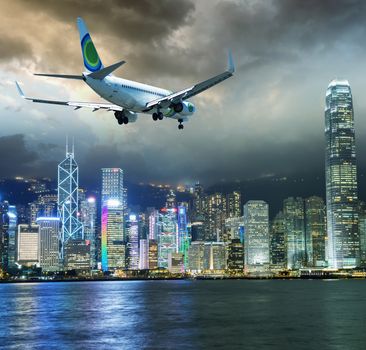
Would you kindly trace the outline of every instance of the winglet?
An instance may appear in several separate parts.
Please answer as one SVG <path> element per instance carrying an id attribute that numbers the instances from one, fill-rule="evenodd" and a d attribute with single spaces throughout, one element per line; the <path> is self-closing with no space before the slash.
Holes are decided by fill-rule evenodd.
<path id="1" fill-rule="evenodd" d="M 18 82 L 16 80 L 15 82 L 18 92 L 22 98 L 25 98 L 25 96 L 21 88 L 20 87 Z"/>
<path id="2" fill-rule="evenodd" d="M 228 73 L 229 71 L 232 75 L 235 71 L 235 68 L 233 59 L 231 50 L 228 50 Z"/>

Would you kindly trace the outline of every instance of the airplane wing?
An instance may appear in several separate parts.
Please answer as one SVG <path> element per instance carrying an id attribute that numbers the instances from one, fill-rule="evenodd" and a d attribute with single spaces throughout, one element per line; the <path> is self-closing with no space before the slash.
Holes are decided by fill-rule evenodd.
<path id="1" fill-rule="evenodd" d="M 152 101 L 146 104 L 146 111 L 150 110 L 155 107 L 167 108 L 173 103 L 188 99 L 198 94 L 227 79 L 233 75 L 235 69 L 231 52 L 228 52 L 228 69 L 224 72 L 209 79 L 192 86 L 183 90 L 178 91 L 171 94 L 165 97 L 158 99 Z"/>
<path id="2" fill-rule="evenodd" d="M 102 109 L 109 111 L 121 111 L 124 109 L 123 108 L 117 105 L 109 103 L 102 103 L 84 102 L 66 101 L 50 100 L 33 98 L 25 96 L 23 92 L 18 83 L 19 82 L 15 82 L 19 93 L 23 99 L 25 99 L 38 103 L 52 104 L 70 106 L 74 108 L 76 111 L 76 109 L 85 108 L 89 108 L 93 109 L 93 112 Z"/>

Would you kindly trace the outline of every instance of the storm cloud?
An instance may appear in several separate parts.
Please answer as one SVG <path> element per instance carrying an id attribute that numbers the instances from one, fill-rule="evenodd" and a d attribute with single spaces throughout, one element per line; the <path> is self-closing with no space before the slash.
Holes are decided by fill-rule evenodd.
<path id="1" fill-rule="evenodd" d="M 170 119 L 153 124 L 149 117 L 141 115 L 136 123 L 121 127 L 117 125 L 112 114 L 107 112 L 73 111 L 60 107 L 31 105 L 20 100 L 11 84 L 0 85 L 0 101 L 1 137 L 22 133 L 24 146 L 37 160 L 39 175 L 49 174 L 48 165 L 63 158 L 65 135 L 74 136 L 82 181 L 95 184 L 99 179 L 99 167 L 121 166 L 130 182 L 184 182 L 199 180 L 204 183 L 307 174 L 321 175 L 324 171 L 324 98 L 328 83 L 336 77 L 350 80 L 354 98 L 358 163 L 361 176 L 366 170 L 366 126 L 364 122 L 366 103 L 364 98 L 366 69 L 365 64 L 366 2 L 353 0 L 324 1 L 276 0 L 219 1 L 214 0 L 184 1 L 71 1 L 16 1 L 1 1 L 0 24 L 0 79 L 5 80 L 22 80 L 26 91 L 36 96 L 91 101 L 98 100 L 97 96 L 80 82 L 58 81 L 36 78 L 31 75 L 34 71 L 58 72 L 76 74 L 83 68 L 75 20 L 79 15 L 85 19 L 97 48 L 106 66 L 124 58 L 128 63 L 115 73 L 123 77 L 175 90 L 189 86 L 224 70 L 226 63 L 226 49 L 232 49 L 237 69 L 234 77 L 193 99 L 198 110 L 182 133 Z M 32 173 L 28 165 L 15 173 Z M 40 147 L 40 143 L 54 147 Z"/>

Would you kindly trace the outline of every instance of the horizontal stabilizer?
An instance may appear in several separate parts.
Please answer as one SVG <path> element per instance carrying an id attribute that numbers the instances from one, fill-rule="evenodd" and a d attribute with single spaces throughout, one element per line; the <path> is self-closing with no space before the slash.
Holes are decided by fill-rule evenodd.
<path id="1" fill-rule="evenodd" d="M 121 61 L 119 62 L 114 64 L 96 71 L 89 74 L 88 73 L 88 77 L 99 80 L 103 80 L 103 79 L 114 71 L 126 62 L 125 61 Z"/>
<path id="2" fill-rule="evenodd" d="M 38 73 L 33 74 L 36 76 L 50 77 L 61 78 L 70 79 L 83 80 L 83 76 L 79 75 L 74 75 L 56 74 L 50 74 Z"/>

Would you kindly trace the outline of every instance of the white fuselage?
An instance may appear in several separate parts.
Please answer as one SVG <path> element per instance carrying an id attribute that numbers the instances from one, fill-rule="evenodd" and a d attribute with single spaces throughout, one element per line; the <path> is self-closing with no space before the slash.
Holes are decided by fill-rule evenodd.
<path id="1" fill-rule="evenodd" d="M 106 100 L 123 108 L 124 109 L 137 113 L 142 113 L 140 112 L 151 114 L 156 112 L 156 107 L 146 112 L 146 104 L 152 101 L 157 100 L 172 94 L 171 91 L 133 81 L 112 76 L 108 76 L 102 80 L 93 79 L 84 74 L 85 82 L 99 95 Z M 183 116 L 176 113 L 171 113 L 170 117 L 178 119 Z M 171 107 L 164 110 L 165 114 L 171 112 Z"/>

